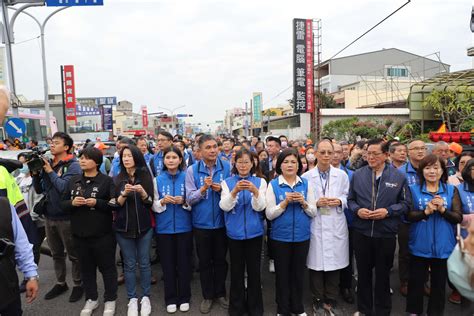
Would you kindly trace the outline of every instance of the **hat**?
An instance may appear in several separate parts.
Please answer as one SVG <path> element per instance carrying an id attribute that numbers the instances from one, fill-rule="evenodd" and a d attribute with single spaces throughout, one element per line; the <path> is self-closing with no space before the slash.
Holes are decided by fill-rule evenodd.
<path id="1" fill-rule="evenodd" d="M 449 146 L 449 150 L 450 150 L 458 155 L 462 154 L 463 148 L 461 145 L 454 142 L 452 142 Z"/>
<path id="2" fill-rule="evenodd" d="M 97 142 L 99 143 L 96 143 L 94 147 L 100 150 L 107 149 L 111 147 L 109 146 L 108 146 L 105 144 L 101 142 Z"/>

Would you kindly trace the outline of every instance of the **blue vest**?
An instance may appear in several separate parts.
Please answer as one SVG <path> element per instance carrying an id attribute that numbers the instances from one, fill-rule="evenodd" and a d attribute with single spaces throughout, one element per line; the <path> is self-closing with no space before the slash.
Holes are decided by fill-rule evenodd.
<path id="1" fill-rule="evenodd" d="M 112 177 L 116 177 L 120 172 L 121 167 L 120 166 L 120 157 L 115 157 L 112 161 L 112 165 L 111 169 L 112 173 Z"/>
<path id="2" fill-rule="evenodd" d="M 408 162 L 398 168 L 398 170 L 404 174 L 407 180 L 407 184 L 409 187 L 414 185 L 418 185 L 420 182 L 417 172 L 413 167 L 411 163 L 408 160 Z"/>
<path id="3" fill-rule="evenodd" d="M 442 217 L 439 212 L 435 212 L 425 220 L 411 223 L 410 227 L 409 244 L 410 253 L 416 256 L 427 258 L 432 258 L 447 259 L 453 250 L 456 244 L 455 233 L 455 226 Z M 421 189 L 419 185 L 409 186 L 412 194 L 413 210 L 423 212 L 428 204 L 434 196 L 426 190 L 426 183 Z M 455 187 L 449 184 L 440 183 L 438 192 L 436 194 L 441 196 L 444 200 L 444 206 L 447 212 L 451 212 L 451 205 L 454 194 Z"/>
<path id="4" fill-rule="evenodd" d="M 104 160 L 101 165 L 99 169 L 99 171 L 103 174 L 107 175 L 106 168 L 105 159 L 108 159 L 104 157 Z"/>
<path id="5" fill-rule="evenodd" d="M 278 217 L 272 220 L 272 227 L 270 237 L 271 239 L 284 242 L 300 242 L 308 240 L 310 237 L 310 228 L 311 218 L 305 212 L 300 203 L 296 202 L 288 203 L 286 210 Z M 277 205 L 283 201 L 286 197 L 286 192 L 300 192 L 307 200 L 308 182 L 305 178 L 301 178 L 302 181 L 297 183 L 294 188 L 292 188 L 285 184 L 278 184 L 279 177 L 270 182 L 274 193 Z"/>
<path id="6" fill-rule="evenodd" d="M 468 184 L 466 183 L 462 183 L 457 186 L 460 196 L 462 204 L 462 208 L 463 214 L 470 214 L 474 213 L 474 192 L 472 192 L 468 191 Z M 462 237 L 465 238 L 467 237 L 467 231 L 464 229 L 462 229 L 461 232 Z"/>
<path id="7" fill-rule="evenodd" d="M 264 233 L 263 211 L 259 212 L 253 210 L 251 202 L 254 195 L 250 191 L 244 190 L 237 193 L 237 202 L 234 208 L 230 211 L 224 213 L 227 236 L 232 239 L 239 240 L 251 239 L 263 235 Z M 238 181 L 244 179 L 239 176 L 234 176 L 226 179 L 225 181 L 230 191 L 234 189 Z M 260 188 L 262 178 L 251 176 L 245 179 L 253 183 L 258 188 Z"/>
<path id="8" fill-rule="evenodd" d="M 193 207 L 192 213 L 193 223 L 193 227 L 204 229 L 215 229 L 224 227 L 223 210 L 219 207 L 220 197 L 220 192 L 216 192 L 209 188 L 206 192 L 204 197 L 197 203 Z M 230 167 L 229 163 L 220 159 L 217 159 L 212 174 L 213 183 L 221 183 L 222 181 L 230 176 Z M 204 179 L 210 175 L 209 170 L 202 160 L 192 165 L 195 185 L 198 189 L 204 185 Z"/>
<path id="9" fill-rule="evenodd" d="M 220 158 L 229 162 L 230 163 L 232 156 L 232 150 L 227 156 L 224 151 L 223 151 L 219 153 L 219 158 Z"/>
<path id="10" fill-rule="evenodd" d="M 148 152 L 144 154 L 144 157 L 146 164 L 149 164 L 150 160 L 153 158 L 153 154 L 152 154 Z"/>
<path id="11" fill-rule="evenodd" d="M 162 234 L 172 234 L 190 232 L 192 229 L 191 217 L 192 219 L 191 211 L 184 209 L 181 205 L 171 204 L 167 204 L 165 212 L 159 213 L 155 213 L 156 223 L 155 232 Z M 182 196 L 185 200 L 185 181 L 186 173 L 181 171 L 174 175 L 169 174 L 166 170 L 159 175 L 159 176 L 155 178 L 157 186 L 159 199 L 163 199 L 165 195 L 178 196 Z"/>
<path id="12" fill-rule="evenodd" d="M 163 153 L 160 151 L 153 156 L 154 167 L 156 176 L 158 176 L 162 173 L 164 164 L 163 163 Z"/>

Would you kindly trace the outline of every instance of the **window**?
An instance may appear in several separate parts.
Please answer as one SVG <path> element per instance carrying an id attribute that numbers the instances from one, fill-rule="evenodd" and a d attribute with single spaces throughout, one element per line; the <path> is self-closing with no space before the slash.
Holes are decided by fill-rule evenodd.
<path id="1" fill-rule="evenodd" d="M 407 68 L 399 67 L 390 67 L 386 68 L 386 75 L 390 77 L 408 77 L 408 70 Z"/>

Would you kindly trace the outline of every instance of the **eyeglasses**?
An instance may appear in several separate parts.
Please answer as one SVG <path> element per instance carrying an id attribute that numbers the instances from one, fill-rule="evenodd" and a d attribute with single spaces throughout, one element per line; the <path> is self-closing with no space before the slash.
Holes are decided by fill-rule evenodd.
<path id="1" fill-rule="evenodd" d="M 236 164 L 239 165 L 248 165 L 252 163 L 251 161 L 237 161 Z"/>
<path id="2" fill-rule="evenodd" d="M 367 152 L 367 156 L 370 156 L 377 157 L 383 154 L 383 152 Z"/>
<path id="3" fill-rule="evenodd" d="M 159 138 L 158 137 L 157 142 L 161 142 L 170 141 L 166 138 Z"/>
<path id="4" fill-rule="evenodd" d="M 410 151 L 426 151 L 427 149 L 427 147 L 412 147 L 414 148 L 409 148 Z"/>

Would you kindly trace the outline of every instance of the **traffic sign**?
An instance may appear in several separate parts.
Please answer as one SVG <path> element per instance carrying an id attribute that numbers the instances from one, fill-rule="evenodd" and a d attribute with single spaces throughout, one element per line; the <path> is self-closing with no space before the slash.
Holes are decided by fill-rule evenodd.
<path id="1" fill-rule="evenodd" d="M 5 130 L 9 136 L 14 137 L 21 137 L 26 131 L 26 126 L 24 122 L 21 119 L 17 118 L 9 118 L 6 123 L 5 126 Z"/>
<path id="2" fill-rule="evenodd" d="M 48 6 L 94 6 L 103 5 L 103 0 L 46 0 L 47 7 Z"/>

